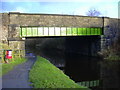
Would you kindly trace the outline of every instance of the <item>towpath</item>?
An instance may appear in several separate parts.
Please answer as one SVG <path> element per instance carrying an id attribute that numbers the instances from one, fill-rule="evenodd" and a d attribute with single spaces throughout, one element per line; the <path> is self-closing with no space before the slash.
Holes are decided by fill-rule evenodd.
<path id="1" fill-rule="evenodd" d="M 32 66 L 36 60 L 36 57 L 27 57 L 28 59 L 25 63 L 15 66 L 13 70 L 9 72 L 2 77 L 2 88 L 33 88 L 30 86 L 30 82 L 28 81 L 29 79 L 29 72 Z"/>

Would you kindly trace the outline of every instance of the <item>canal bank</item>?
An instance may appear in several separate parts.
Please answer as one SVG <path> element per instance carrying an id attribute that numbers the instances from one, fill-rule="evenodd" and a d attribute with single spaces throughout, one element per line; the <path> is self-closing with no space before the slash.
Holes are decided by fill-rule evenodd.
<path id="1" fill-rule="evenodd" d="M 45 44 L 42 44 L 36 40 L 36 42 L 39 44 L 34 45 L 34 50 L 36 54 L 41 56 L 45 58 L 51 62 L 53 64 L 64 72 L 64 74 L 68 75 L 70 78 L 71 79 L 77 83 L 79 83 L 81 85 L 87 86 L 91 88 L 93 90 L 101 89 L 106 88 L 104 89 L 108 88 L 104 86 L 107 86 L 104 83 L 105 83 L 107 84 L 107 82 L 104 82 L 107 80 L 109 81 L 109 79 L 105 78 L 106 77 L 102 78 L 102 73 L 106 73 L 107 75 L 107 71 L 105 69 L 105 68 L 102 68 L 102 65 L 105 65 L 104 60 L 100 57 L 96 51 L 91 53 L 91 48 L 89 47 L 95 48 L 99 48 L 98 45 L 94 45 L 92 42 L 92 41 L 94 38 L 88 39 L 91 41 L 91 45 L 90 42 L 88 46 L 87 41 L 84 41 L 86 40 L 78 37 L 76 38 L 71 37 L 73 38 L 70 38 L 68 44 L 67 41 L 65 45 L 65 43 L 60 44 L 61 41 L 64 41 L 58 38 L 53 42 L 52 41 L 46 42 L 43 43 Z M 115 85 L 119 84 L 118 82 L 114 82 Z M 56 42 L 59 41 L 59 44 L 55 43 L 54 42 Z M 27 48 L 29 49 L 29 46 L 28 48 L 26 44 L 26 49 Z M 117 78 L 119 78 L 119 75 L 117 75 Z M 54 41 L 54 38 L 51 38 L 51 40 L 53 39 Z M 109 66 L 110 65 L 106 66 L 109 67 Z M 43 40 L 44 42 L 44 37 Z M 99 57 L 96 56 L 98 55 Z M 102 64 L 100 63 L 103 62 Z M 112 83 L 111 86 L 112 88 Z M 117 88 L 119 87 L 114 87 Z M 96 39 L 95 41 L 97 41 Z M 25 43 L 27 44 L 29 43 Z M 60 47 L 61 45 L 61 49 Z M 101 70 L 103 69 L 105 70 Z M 104 72 L 102 71 L 106 71 Z M 116 77 L 115 75 L 114 77 Z M 111 76 L 110 78 L 112 78 Z M 97 47 L 94 47 L 95 46 Z M 31 47 L 30 49 L 31 50 Z"/>
<path id="2" fill-rule="evenodd" d="M 66 75 L 60 70 L 57 68 L 47 60 L 44 58 L 39 56 L 37 59 L 36 63 L 34 65 L 30 71 L 29 76 L 30 74 L 30 81 L 32 82 L 32 86 L 35 88 L 82 88 L 80 89 L 86 88 L 86 90 L 90 90 L 88 88 L 81 86 L 77 84 Z"/>
<path id="3" fill-rule="evenodd" d="M 101 89 L 102 90 L 106 90 L 108 88 L 112 88 L 119 89 L 119 85 L 120 79 L 119 74 L 120 62 L 118 61 L 112 61 L 108 60 L 107 63 L 102 59 L 99 57 L 90 57 L 77 54 L 73 53 L 67 55 L 64 53 L 60 51 L 57 51 L 54 50 L 50 51 L 43 51 L 39 52 L 39 56 L 40 55 L 47 59 L 57 67 L 60 69 L 73 80 L 80 85 L 87 86 L 91 88 L 93 90 Z M 64 57 L 61 55 L 64 54 Z M 55 63 L 52 62 L 57 62 Z M 57 61 L 58 59 L 58 63 Z M 61 61 L 63 62 L 60 62 Z"/>

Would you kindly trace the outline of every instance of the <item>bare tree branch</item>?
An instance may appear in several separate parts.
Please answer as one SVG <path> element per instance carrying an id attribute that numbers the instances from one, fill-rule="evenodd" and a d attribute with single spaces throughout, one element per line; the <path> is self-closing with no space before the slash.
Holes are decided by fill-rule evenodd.
<path id="1" fill-rule="evenodd" d="M 101 12 L 95 9 L 96 8 L 92 8 L 86 13 L 88 17 L 89 16 L 97 16 L 101 15 Z"/>

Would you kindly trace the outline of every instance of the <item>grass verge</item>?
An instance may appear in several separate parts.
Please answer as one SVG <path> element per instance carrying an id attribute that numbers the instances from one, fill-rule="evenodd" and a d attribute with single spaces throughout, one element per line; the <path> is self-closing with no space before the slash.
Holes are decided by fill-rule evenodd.
<path id="1" fill-rule="evenodd" d="M 38 55 L 37 60 L 30 71 L 29 75 L 29 79 L 31 83 L 32 81 L 32 86 L 35 88 L 85 88 L 89 90 L 88 88 L 84 87 L 81 86 L 77 84 L 67 76 L 62 72 L 64 71 L 61 71 L 61 70 L 57 68 L 47 60 L 46 59 L 39 56 Z"/>
<path id="2" fill-rule="evenodd" d="M 15 58 L 14 60 L 6 64 L 7 63 L 3 63 L 1 67 L 0 68 L 3 68 L 1 69 L 2 73 L 0 73 L 0 77 L 1 76 L 5 74 L 14 68 L 15 65 L 16 67 L 16 65 L 24 63 L 26 60 L 25 58 Z"/>

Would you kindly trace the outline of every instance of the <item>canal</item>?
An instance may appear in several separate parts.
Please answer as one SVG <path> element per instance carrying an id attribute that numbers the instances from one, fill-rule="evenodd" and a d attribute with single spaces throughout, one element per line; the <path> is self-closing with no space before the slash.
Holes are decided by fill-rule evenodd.
<path id="1" fill-rule="evenodd" d="M 119 84 L 120 82 L 120 65 L 120 61 L 106 61 L 104 60 L 100 57 L 96 56 L 84 55 L 80 53 L 72 52 L 67 52 L 65 51 L 67 50 L 63 49 L 65 44 L 62 43 L 63 45 L 62 49 L 58 48 L 56 48 L 57 46 L 50 47 L 50 44 L 46 44 L 46 48 L 44 43 L 44 49 L 40 44 L 33 46 L 36 48 L 30 49 L 32 48 L 27 47 L 28 45 L 28 43 L 27 43 L 26 47 L 27 51 L 31 51 L 32 50 L 32 53 L 36 53 L 34 54 L 39 55 L 47 59 L 53 64 L 60 69 L 73 80 L 80 85 L 86 86 L 92 89 L 93 90 L 98 90 L 96 89 L 104 90 L 108 90 L 108 88 L 120 88 Z M 41 39 L 40 43 L 43 43 Z M 26 41 L 28 42 L 29 42 L 30 41 Z M 51 43 L 50 41 L 49 43 Z M 58 46 L 59 47 L 59 44 Z"/>
<path id="2" fill-rule="evenodd" d="M 70 55 L 70 53 L 66 55 L 65 55 L 61 52 L 56 51 L 52 50 L 53 52 L 46 51 L 48 52 L 46 52 L 44 51 L 38 55 L 45 57 L 43 58 L 46 58 L 57 67 L 60 69 L 73 80 L 77 83 L 81 85 L 81 83 L 81 82 L 85 83 L 85 84 L 82 84 L 84 86 L 90 86 L 88 87 L 93 88 L 94 85 L 94 88 L 99 87 L 100 79 L 100 65 L 99 61 L 101 61 L 96 57 L 92 57 L 82 56 L 78 54 L 71 53 Z M 86 83 L 84 82 L 87 82 L 88 85 L 86 85 Z"/>

